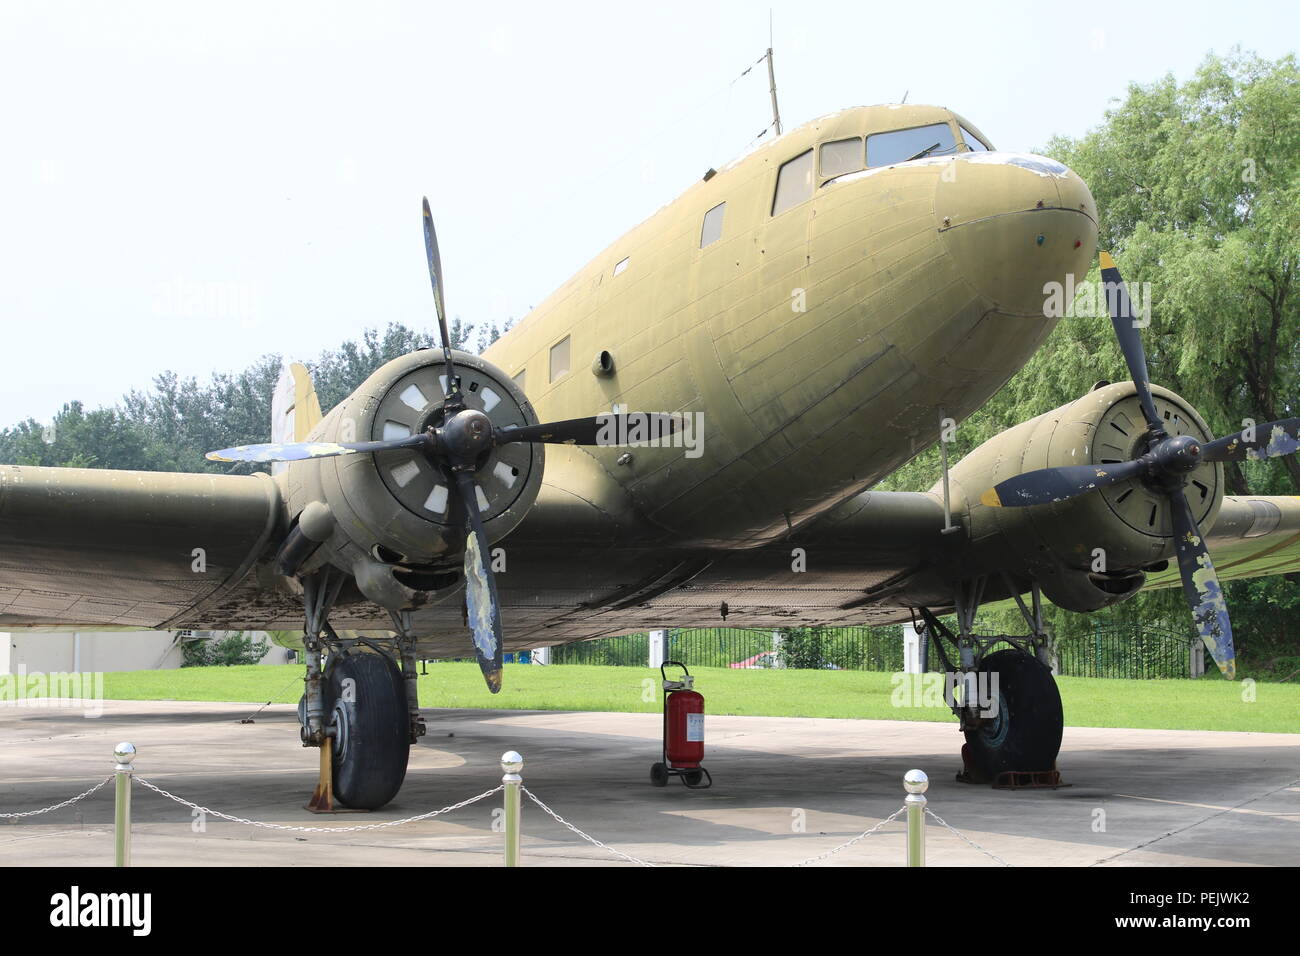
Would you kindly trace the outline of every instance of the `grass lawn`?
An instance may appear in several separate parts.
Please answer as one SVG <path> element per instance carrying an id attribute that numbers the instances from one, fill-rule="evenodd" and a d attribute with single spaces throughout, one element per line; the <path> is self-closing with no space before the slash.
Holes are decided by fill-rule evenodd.
<path id="1" fill-rule="evenodd" d="M 1300 686 L 1277 683 L 1255 683 L 1253 701 L 1244 699 L 1252 685 L 1215 679 L 1138 681 L 1059 677 L 1067 725 L 1080 726 L 1300 733 Z M 535 666 L 507 663 L 502 693 L 490 695 L 474 662 L 439 662 L 428 664 L 428 674 L 420 679 L 420 702 L 429 707 L 535 710 L 659 712 L 657 669 L 582 665 Z M 895 683 L 889 672 L 700 668 L 693 670 L 710 714 L 956 721 L 946 707 L 894 706 Z M 188 668 L 177 670 L 110 673 L 104 676 L 107 699 L 264 702 L 294 703 L 300 698 L 303 669 L 297 665 Z"/>

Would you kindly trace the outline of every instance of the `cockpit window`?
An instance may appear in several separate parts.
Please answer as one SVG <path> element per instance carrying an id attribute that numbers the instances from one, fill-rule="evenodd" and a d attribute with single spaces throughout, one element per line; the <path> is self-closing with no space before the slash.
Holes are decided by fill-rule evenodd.
<path id="1" fill-rule="evenodd" d="M 965 143 L 971 151 L 987 151 L 991 148 L 962 125 L 960 128 Z"/>
<path id="2" fill-rule="evenodd" d="M 701 228 L 700 249 L 705 247 L 721 238 L 726 204 L 723 202 L 713 207 L 705 214 Z"/>
<path id="3" fill-rule="evenodd" d="M 772 208 L 772 214 L 777 215 L 811 197 L 813 190 L 813 151 L 810 149 L 782 165 L 778 174 L 777 185 Z"/>
<path id="4" fill-rule="evenodd" d="M 956 151 L 956 144 L 951 128 L 946 124 L 940 123 L 921 127 L 875 134 L 867 137 L 867 167 L 885 166 L 923 157 L 950 154 Z"/>
<path id="5" fill-rule="evenodd" d="M 864 160 L 863 142 L 860 136 L 826 143 L 820 147 L 820 162 L 821 180 L 825 180 L 862 169 Z"/>

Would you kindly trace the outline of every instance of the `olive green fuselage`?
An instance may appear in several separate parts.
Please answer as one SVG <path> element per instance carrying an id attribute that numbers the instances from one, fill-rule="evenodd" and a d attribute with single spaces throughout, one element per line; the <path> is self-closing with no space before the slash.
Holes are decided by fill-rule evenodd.
<path id="1" fill-rule="evenodd" d="M 929 107 L 870 107 L 839 112 L 796 130 L 698 184 L 613 244 L 484 354 L 517 378 L 543 421 L 585 416 L 618 405 L 634 410 L 697 413 L 702 419 L 702 455 L 688 458 L 681 449 L 591 449 L 602 483 L 611 477 L 647 524 L 647 531 L 685 546 L 744 547 L 772 540 L 883 478 L 938 438 L 941 412 L 959 421 L 983 404 L 1036 350 L 1056 322 L 1044 315 L 1044 284 L 1086 274 L 1095 246 L 1095 210 L 1086 187 L 1064 167 L 1045 173 L 1009 154 L 965 152 L 851 174 L 825 184 L 816 169 L 811 198 L 773 215 L 779 168 L 816 144 L 925 124 L 961 122 L 953 113 Z M 552 456 L 546 482 L 582 491 L 598 472 Z M 721 238 L 701 249 L 704 215 L 725 202 Z M 567 338 L 569 371 L 551 380 L 551 350 Z M 594 375 L 591 365 L 603 351 L 612 359 L 613 374 Z"/>

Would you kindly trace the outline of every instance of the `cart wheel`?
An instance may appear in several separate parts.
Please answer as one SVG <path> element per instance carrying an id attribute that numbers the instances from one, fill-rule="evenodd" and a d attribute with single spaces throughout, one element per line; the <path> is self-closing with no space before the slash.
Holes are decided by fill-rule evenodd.
<path id="1" fill-rule="evenodd" d="M 688 787 L 698 787 L 702 782 L 704 778 L 703 771 L 699 770 L 691 770 L 686 772 L 682 775 L 684 784 Z"/>
<path id="2" fill-rule="evenodd" d="M 656 763 L 651 766 L 650 778 L 653 785 L 659 787 L 665 787 L 668 781 L 669 775 L 665 763 Z"/>

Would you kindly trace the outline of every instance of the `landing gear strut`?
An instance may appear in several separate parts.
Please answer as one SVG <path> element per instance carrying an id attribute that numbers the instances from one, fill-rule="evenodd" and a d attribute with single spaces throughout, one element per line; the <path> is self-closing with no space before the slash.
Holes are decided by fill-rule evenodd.
<path id="1" fill-rule="evenodd" d="M 1054 779 L 1060 785 L 1054 769 L 1063 733 L 1063 709 L 1051 668 L 1051 645 L 1042 623 L 1040 596 L 1034 585 L 1032 612 L 1026 607 L 1015 588 L 1009 586 L 1033 632 L 1027 636 L 973 634 L 974 615 L 983 594 L 985 579 L 980 577 L 957 594 L 956 606 L 959 632 L 956 636 L 927 609 L 921 609 L 925 645 L 933 644 L 950 676 L 949 697 L 967 743 L 962 749 L 965 770 L 959 779 L 1001 785 L 1002 780 L 1017 780 L 1022 773 L 1036 780 Z M 957 651 L 957 662 L 952 661 L 944 649 L 945 640 Z M 1004 643 L 1013 646 L 989 653 L 995 645 Z"/>
<path id="2" fill-rule="evenodd" d="M 301 735 L 304 746 L 320 748 L 319 780 L 307 809 L 317 812 L 337 812 L 341 807 L 353 810 L 375 810 L 392 800 L 403 783 L 411 747 L 425 731 L 416 693 L 415 644 L 409 614 L 394 614 L 395 637 L 339 636 L 327 620 L 343 584 L 343 575 L 327 566 L 318 573 L 302 579 L 305 617 L 304 644 L 307 670 L 304 695 L 300 707 Z"/>

